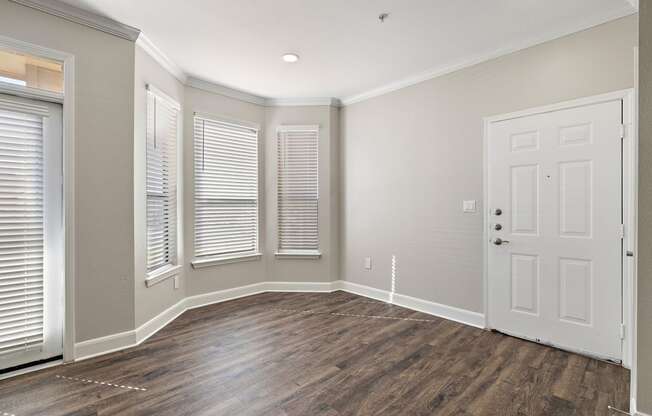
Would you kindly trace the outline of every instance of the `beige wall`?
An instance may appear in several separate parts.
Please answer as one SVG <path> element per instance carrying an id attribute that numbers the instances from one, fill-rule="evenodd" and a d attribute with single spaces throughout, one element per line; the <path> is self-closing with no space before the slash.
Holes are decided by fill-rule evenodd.
<path id="1" fill-rule="evenodd" d="M 75 54 L 75 112 L 76 250 L 74 254 L 76 273 L 75 301 L 76 307 L 76 340 L 81 341 L 133 329 L 134 311 L 133 176 L 134 43 L 4 0 L 0 0 L 0 35 Z"/>
<path id="2" fill-rule="evenodd" d="M 397 256 L 396 292 L 476 312 L 483 312 L 483 208 L 483 117 L 633 87 L 635 76 L 634 46 L 637 42 L 637 16 L 630 16 L 601 26 L 484 63 L 379 97 L 345 107 L 342 111 L 342 277 L 347 280 L 386 290 L 390 290 L 391 256 Z M 462 200 L 478 200 L 479 210 L 474 214 L 463 214 Z M 364 256 L 372 256 L 373 268 L 368 273 L 362 269 Z"/>
<path id="3" fill-rule="evenodd" d="M 183 106 L 185 87 L 139 46 L 136 46 L 135 53 L 134 114 L 134 139 L 133 143 L 134 155 L 134 284 L 135 310 L 135 327 L 138 327 L 179 301 L 185 296 L 185 282 L 181 272 L 179 289 L 174 289 L 173 280 L 169 279 L 151 287 L 146 287 L 145 280 L 147 274 L 146 255 L 146 144 L 147 110 L 147 84 L 151 84 Z M 180 264 L 184 263 L 183 242 L 183 221 L 180 221 L 179 235 L 181 242 L 178 246 Z M 180 129 L 183 129 L 184 120 L 180 113 Z M 180 185 L 179 199 L 183 189 L 183 181 L 179 181 Z M 177 147 L 181 153 L 183 149 L 181 140 Z M 183 210 L 179 209 L 179 214 L 183 219 Z M 179 165 L 179 172 L 184 166 Z"/>
<path id="4" fill-rule="evenodd" d="M 245 102 L 191 87 L 187 87 L 185 91 L 184 116 L 184 203 L 185 249 L 186 257 L 185 268 L 186 292 L 189 296 L 221 290 L 265 281 L 266 274 L 264 259 L 236 263 L 216 265 L 195 270 L 190 265 L 194 252 L 194 229 L 193 144 L 193 113 L 197 112 L 260 124 L 262 129 L 265 124 L 265 110 L 262 106 Z M 262 178 L 259 186 L 261 213 L 260 229 L 264 231 L 264 182 Z M 260 151 L 264 151 L 262 143 Z M 260 240 L 262 248 L 264 240 Z M 260 160 L 264 158 L 261 153 Z M 260 137 L 264 137 L 262 131 Z M 261 173 L 263 167 L 261 162 Z"/>
<path id="5" fill-rule="evenodd" d="M 339 183 L 337 173 L 339 156 L 337 151 L 339 138 L 339 109 L 328 106 L 291 106 L 287 107 L 266 107 L 265 138 L 265 149 L 264 153 L 265 167 L 266 224 L 265 229 L 265 258 L 267 266 L 267 280 L 274 281 L 303 282 L 324 282 L 338 279 L 338 262 L 339 252 L 337 247 L 338 217 L 338 205 Z M 276 259 L 275 254 L 278 247 L 278 220 L 276 192 L 277 186 L 277 128 L 282 125 L 314 125 L 319 124 L 319 202 L 318 206 L 319 216 L 319 235 L 320 251 L 322 255 L 320 259 Z"/>
<path id="6" fill-rule="evenodd" d="M 652 250 L 652 212 L 649 207 L 652 203 L 652 3 L 648 1 L 641 1 L 640 8 L 640 44 L 639 67 L 640 93 L 639 110 L 640 114 L 639 127 L 639 208 L 638 285 L 638 308 L 637 325 L 638 331 L 637 402 L 638 410 L 652 415 L 652 258 L 650 254 Z"/>

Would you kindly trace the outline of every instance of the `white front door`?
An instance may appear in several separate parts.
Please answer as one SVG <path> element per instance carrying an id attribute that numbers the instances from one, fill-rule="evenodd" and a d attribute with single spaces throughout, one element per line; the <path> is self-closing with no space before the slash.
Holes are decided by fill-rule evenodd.
<path id="1" fill-rule="evenodd" d="M 62 352 L 63 306 L 63 277 L 64 240 L 62 203 L 62 109 L 61 105 L 0 94 L 0 371 L 59 356 Z"/>
<path id="2" fill-rule="evenodd" d="M 621 360 L 622 352 L 620 332 L 622 304 L 622 219 L 621 152 L 622 100 L 607 102 L 501 121 L 489 124 L 488 147 L 490 230 L 488 265 L 489 326 L 506 333 L 613 360 Z"/>

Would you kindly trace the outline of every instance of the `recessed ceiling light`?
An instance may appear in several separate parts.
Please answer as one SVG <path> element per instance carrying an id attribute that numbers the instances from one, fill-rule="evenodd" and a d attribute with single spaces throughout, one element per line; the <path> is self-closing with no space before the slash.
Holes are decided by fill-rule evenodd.
<path id="1" fill-rule="evenodd" d="M 297 54 L 291 53 L 287 53 L 282 56 L 282 59 L 286 62 L 290 63 L 294 63 L 298 61 L 299 60 L 299 56 Z"/>

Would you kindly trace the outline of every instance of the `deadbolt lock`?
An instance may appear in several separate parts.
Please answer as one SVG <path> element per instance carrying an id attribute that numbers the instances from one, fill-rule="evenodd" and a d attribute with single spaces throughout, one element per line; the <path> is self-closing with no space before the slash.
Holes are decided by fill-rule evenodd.
<path id="1" fill-rule="evenodd" d="M 502 230 L 502 228 L 503 228 L 501 224 L 495 224 L 494 227 L 495 230 L 498 231 Z"/>

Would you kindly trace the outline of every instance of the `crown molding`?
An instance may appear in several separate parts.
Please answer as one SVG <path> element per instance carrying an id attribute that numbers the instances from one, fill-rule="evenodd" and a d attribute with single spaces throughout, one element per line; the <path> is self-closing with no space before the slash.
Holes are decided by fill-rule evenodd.
<path id="1" fill-rule="evenodd" d="M 262 106 L 269 107 L 300 106 L 329 106 L 340 107 L 339 99 L 333 98 L 272 98 L 255 95 L 239 90 L 201 79 L 194 77 L 188 77 L 185 83 L 188 86 L 217 94 L 222 95 L 242 101 Z"/>
<path id="2" fill-rule="evenodd" d="M 312 98 L 269 98 L 265 99 L 265 106 L 272 107 L 295 106 L 329 106 L 338 107 L 341 105 L 339 99 L 335 98 L 327 97 L 322 98 L 318 97 Z"/>
<path id="3" fill-rule="evenodd" d="M 138 38 L 140 31 L 139 29 L 129 26 L 100 15 L 76 7 L 56 0 L 9 0 L 15 3 L 55 16 L 110 34 L 127 40 L 134 41 Z"/>
<path id="4" fill-rule="evenodd" d="M 190 76 L 187 79 L 186 85 L 195 88 L 209 92 L 222 95 L 242 101 L 264 106 L 266 102 L 266 98 L 221 85 Z"/>
<path id="5" fill-rule="evenodd" d="M 341 99 L 342 106 L 346 106 L 376 97 L 436 78 L 488 61 L 516 52 L 576 33 L 605 23 L 637 13 L 637 10 L 629 10 L 616 12 L 604 13 L 585 20 L 580 24 L 570 29 L 551 31 L 542 36 L 537 37 L 514 43 L 511 45 L 497 49 L 488 53 L 478 55 L 469 59 L 448 66 L 438 67 L 428 71 L 408 77 L 362 93 L 349 96 Z M 627 0 L 630 2 L 638 0 Z"/>
<path id="6" fill-rule="evenodd" d="M 183 84 L 187 83 L 188 78 L 184 71 L 155 45 L 145 34 L 141 32 L 135 44 L 139 46 L 159 64 L 179 81 Z"/>

